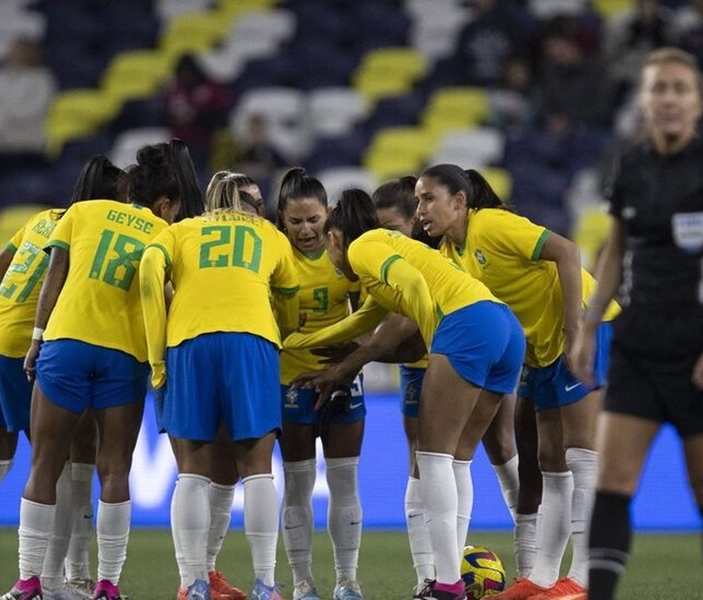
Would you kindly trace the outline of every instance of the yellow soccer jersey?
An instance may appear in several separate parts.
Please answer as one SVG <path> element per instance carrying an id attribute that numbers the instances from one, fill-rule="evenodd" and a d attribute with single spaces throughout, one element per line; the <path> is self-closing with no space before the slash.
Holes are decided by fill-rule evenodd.
<path id="1" fill-rule="evenodd" d="M 70 266 L 65 283 L 50 317 L 44 335 L 44 340 L 73 339 L 104 347 L 123 351 L 142 362 L 147 360 L 146 338 L 141 306 L 138 271 L 144 248 L 168 223 L 154 215 L 150 209 L 111 200 L 92 200 L 77 203 L 69 208 L 54 230 L 46 247 L 65 248 L 69 253 Z"/>
<path id="2" fill-rule="evenodd" d="M 494 294 L 511 308 L 523 327 L 527 342 L 525 363 L 534 367 L 546 366 L 552 363 L 564 352 L 564 303 L 556 265 L 553 261 L 540 260 L 541 251 L 550 232 L 545 228 L 506 210 L 486 209 L 470 210 L 466 242 L 463 247 L 458 247 L 445 240 L 440 250 L 464 270 L 485 284 Z M 582 285 L 584 305 L 594 290 L 595 284 L 592 276 L 582 268 Z M 615 303 L 607 312 L 605 320 L 611 320 L 617 313 L 618 309 Z"/>
<path id="3" fill-rule="evenodd" d="M 348 251 L 349 263 L 372 298 L 387 310 L 399 313 L 413 320 L 418 324 L 427 347 L 431 348 L 431 340 L 438 323 L 443 316 L 482 300 L 499 301 L 481 282 L 463 272 L 444 258 L 439 252 L 396 231 L 376 229 L 365 233 L 350 245 Z M 421 275 L 421 280 L 416 279 L 413 273 Z"/>
<path id="4" fill-rule="evenodd" d="M 349 293 L 359 292 L 359 282 L 350 282 L 330 261 L 327 252 L 323 249 L 317 256 L 311 257 L 305 255 L 294 248 L 293 255 L 300 283 L 299 300 L 300 311 L 306 315 L 306 320 L 299 332 L 306 334 L 318 330 L 342 320 L 350 314 Z M 281 384 L 288 385 L 296 377 L 302 373 L 319 370 L 324 366 L 319 363 L 320 357 L 315 356 L 308 350 L 284 350 L 281 355 Z"/>
<path id="5" fill-rule="evenodd" d="M 65 210 L 50 209 L 35 214 L 27 222 L 11 239 L 6 247 L 15 255 L 4 277 L 0 283 L 0 354 L 12 358 L 20 358 L 25 355 L 30 345 L 38 298 L 49 260 L 49 255 L 42 250 Z"/>
<path id="6" fill-rule="evenodd" d="M 183 220 L 162 232 L 149 247 L 142 284 L 154 290 L 154 296 L 144 293 L 144 315 L 147 322 L 159 323 L 166 315 L 152 300 L 163 301 L 163 272 L 150 272 L 155 250 L 175 290 L 168 314 L 165 345 L 172 348 L 201 334 L 216 332 L 245 332 L 260 336 L 280 346 L 280 332 L 270 300 L 270 294 L 295 298 L 298 288 L 298 276 L 293 262 L 291 246 L 287 238 L 267 220 L 248 213 L 227 212 Z M 158 362 L 161 343 L 149 323 L 150 361 Z M 289 311 L 294 322 L 282 324 L 294 328 L 297 323 L 298 307 L 296 301 Z M 148 275 L 156 279 L 145 280 Z"/>

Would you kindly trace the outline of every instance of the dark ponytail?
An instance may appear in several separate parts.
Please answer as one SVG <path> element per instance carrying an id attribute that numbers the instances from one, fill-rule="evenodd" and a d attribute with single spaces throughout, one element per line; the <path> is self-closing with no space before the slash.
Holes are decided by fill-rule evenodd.
<path id="1" fill-rule="evenodd" d="M 376 209 L 395 209 L 407 218 L 412 218 L 415 214 L 417 205 L 417 201 L 415 197 L 415 186 L 418 178 L 411 176 L 405 176 L 398 179 L 392 180 L 383 184 L 376 189 L 372 196 L 372 201 Z"/>
<path id="2" fill-rule="evenodd" d="M 204 197 L 199 185 L 198 177 L 187 146 L 183 141 L 177 138 L 173 138 L 166 147 L 167 160 L 171 165 L 179 187 L 181 203 L 180 208 L 176 221 L 200 215 L 205 212 L 205 204 Z"/>
<path id="3" fill-rule="evenodd" d="M 338 229 L 343 233 L 346 246 L 367 231 L 380 227 L 375 212 L 375 208 L 370 196 L 365 191 L 358 189 L 348 189 L 343 191 L 339 201 L 330 213 L 325 223 L 324 232 L 328 233 L 331 229 Z"/>
<path id="4" fill-rule="evenodd" d="M 125 175 L 124 171 L 116 166 L 103 155 L 95 155 L 84 165 L 74 187 L 70 200 L 70 204 L 84 200 L 103 199 L 121 200 L 126 197 L 126 192 L 123 179 Z"/>
<path id="5" fill-rule="evenodd" d="M 429 167 L 420 176 L 437 179 L 453 196 L 463 191 L 466 196 L 467 209 L 497 208 L 511 210 L 510 205 L 500 199 L 483 176 L 477 171 L 473 169 L 464 170 L 460 167 L 452 164 L 440 164 Z"/>
<path id="6" fill-rule="evenodd" d="M 136 157 L 138 163 L 127 168 L 129 200 L 134 203 L 142 205 L 148 208 L 152 208 L 159 198 L 164 196 L 173 201 L 181 199 L 181 191 L 180 184 L 168 155 L 168 143 L 159 143 L 161 144 L 148 145 L 138 149 Z"/>

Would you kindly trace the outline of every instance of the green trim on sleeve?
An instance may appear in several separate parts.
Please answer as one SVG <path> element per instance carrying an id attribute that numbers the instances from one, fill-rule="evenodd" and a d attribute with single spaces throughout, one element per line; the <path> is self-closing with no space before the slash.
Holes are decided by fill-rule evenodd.
<path id="1" fill-rule="evenodd" d="M 12 242 L 8 242 L 4 248 L 12 254 L 14 254 L 16 253 L 18 249 Z"/>
<path id="2" fill-rule="evenodd" d="M 156 243 L 151 243 L 147 248 L 155 248 L 161 251 L 164 256 L 166 260 L 167 268 L 172 268 L 172 262 L 168 251 L 165 247 L 160 244 Z"/>
<path id="3" fill-rule="evenodd" d="M 301 287 L 297 286 L 293 288 L 277 287 L 272 287 L 271 290 L 272 292 L 287 295 L 292 295 L 297 294 L 300 288 Z"/>
<path id="4" fill-rule="evenodd" d="M 531 259 L 534 261 L 540 260 L 542 250 L 551 231 L 549 229 L 545 229 L 540 236 L 534 249 Z"/>
<path id="5" fill-rule="evenodd" d="M 68 251 L 70 250 L 70 244 L 59 240 L 49 240 L 44 247 L 45 252 L 52 247 L 56 247 Z"/>
<path id="6" fill-rule="evenodd" d="M 397 260 L 403 258 L 397 254 L 390 257 L 381 265 L 380 272 L 380 278 L 383 283 L 387 285 L 387 271 L 391 264 Z"/>

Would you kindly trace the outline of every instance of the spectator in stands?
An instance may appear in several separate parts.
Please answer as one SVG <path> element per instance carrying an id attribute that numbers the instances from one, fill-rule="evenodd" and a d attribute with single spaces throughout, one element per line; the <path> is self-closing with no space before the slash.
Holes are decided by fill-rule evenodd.
<path id="1" fill-rule="evenodd" d="M 538 91 L 534 84 L 532 66 L 526 57 L 517 55 L 508 58 L 503 67 L 502 79 L 499 88 L 489 91 L 490 105 L 490 113 L 486 123 L 505 130 L 512 129 L 520 129 L 534 124 L 538 103 Z"/>
<path id="2" fill-rule="evenodd" d="M 615 88 L 616 97 L 618 102 L 630 91 L 634 84 L 645 56 L 648 52 L 669 43 L 671 35 L 671 12 L 660 6 L 659 0 L 637 0 L 633 8 L 607 24 L 603 46 L 603 55 Z"/>
<path id="3" fill-rule="evenodd" d="M 607 71 L 598 57 L 588 52 L 587 46 L 580 41 L 581 32 L 576 22 L 566 19 L 556 19 L 547 25 L 540 44 L 540 69 L 536 77 L 543 93 L 541 113 L 549 128 L 561 130 L 582 125 L 594 127 L 608 127 L 613 106 L 611 88 L 607 80 Z"/>
<path id="4" fill-rule="evenodd" d="M 472 0 L 473 17 L 464 27 L 460 34 L 454 58 L 463 68 L 463 83 L 475 85 L 491 86 L 499 83 L 503 75 L 504 64 L 509 57 L 515 55 L 523 55 L 528 52 L 535 22 L 529 14 L 512 4 L 495 0 Z"/>
<path id="5" fill-rule="evenodd" d="M 4 167 L 14 169 L 20 166 L 41 162 L 46 140 L 44 122 L 56 91 L 55 81 L 51 71 L 41 64 L 42 47 L 37 40 L 26 37 L 19 37 L 12 42 L 0 71 L 0 161 Z"/>
<path id="6" fill-rule="evenodd" d="M 214 136 L 217 129 L 225 125 L 230 103 L 230 95 L 225 87 L 208 78 L 195 57 L 189 53 L 181 57 L 176 66 L 172 83 L 163 95 L 162 102 L 167 122 L 173 136 L 181 139 L 187 144 L 194 164 L 201 180 L 207 181 L 209 177 L 209 163 Z"/>

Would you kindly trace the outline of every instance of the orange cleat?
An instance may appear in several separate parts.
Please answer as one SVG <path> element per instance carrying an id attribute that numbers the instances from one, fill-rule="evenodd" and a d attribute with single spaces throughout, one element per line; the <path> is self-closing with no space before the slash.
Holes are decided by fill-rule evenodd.
<path id="1" fill-rule="evenodd" d="M 534 583 L 525 577 L 517 580 L 505 590 L 499 594 L 491 596 L 491 600 L 531 600 L 532 597 L 545 592 L 551 588 L 544 588 Z"/>
<path id="2" fill-rule="evenodd" d="M 565 598 L 571 598 L 575 595 L 586 594 L 586 589 L 571 578 L 563 577 L 558 580 L 553 587 L 549 588 L 547 591 L 530 597 L 530 600 L 562 600 Z"/>
<path id="3" fill-rule="evenodd" d="M 209 579 L 211 590 L 211 600 L 247 600 L 248 596 L 244 591 L 228 583 L 224 576 L 224 574 L 218 571 L 209 571 Z"/>

